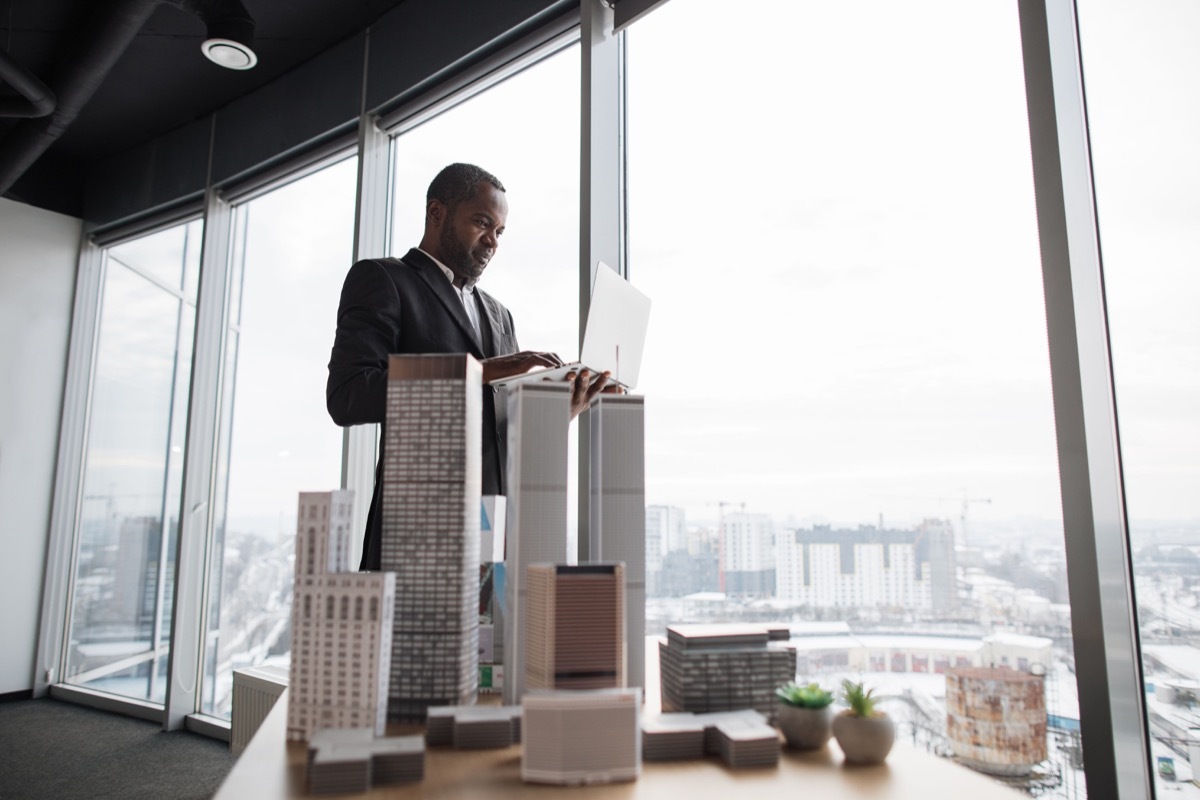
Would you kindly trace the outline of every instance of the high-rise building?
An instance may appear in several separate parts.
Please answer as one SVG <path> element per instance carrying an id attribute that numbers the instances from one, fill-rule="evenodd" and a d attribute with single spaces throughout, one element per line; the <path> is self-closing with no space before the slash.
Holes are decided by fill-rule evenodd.
<path id="1" fill-rule="evenodd" d="M 658 596 L 665 594 L 662 578 L 665 557 L 673 552 L 686 551 L 687 544 L 684 510 L 678 507 L 661 505 L 651 505 L 646 507 L 646 557 L 647 595 Z"/>
<path id="2" fill-rule="evenodd" d="M 644 402 L 641 396 L 600 394 L 593 400 L 588 412 L 590 431 L 588 552 L 591 563 L 623 562 L 625 566 L 625 625 L 627 648 L 626 674 L 629 686 L 645 686 L 645 612 L 646 582 L 644 416 Z"/>
<path id="3" fill-rule="evenodd" d="M 292 620 L 292 646 L 287 734 L 289 739 L 307 739 L 315 730 L 325 728 L 370 728 L 377 736 L 385 733 L 387 686 L 391 656 L 392 613 L 395 591 L 394 574 L 349 572 L 349 543 L 352 533 L 353 491 L 340 491 L 299 494 Z"/>
<path id="4" fill-rule="evenodd" d="M 620 564 L 591 564 L 578 566 L 539 564 L 527 567 L 526 689 L 583 689 L 620 688 L 625 686 L 624 566 Z"/>
<path id="5" fill-rule="evenodd" d="M 568 432 L 570 420 L 570 389 L 565 383 L 527 382 L 510 387 L 508 401 L 508 445 L 506 551 L 505 573 L 507 617 L 504 632 L 505 677 L 502 697 L 506 705 L 519 705 L 525 690 L 526 568 L 534 563 L 565 563 L 567 559 L 567 488 Z"/>
<path id="6" fill-rule="evenodd" d="M 481 463 L 482 368 L 472 356 L 464 355 L 390 356 L 383 465 L 381 568 L 397 573 L 388 715 L 395 720 L 421 721 L 430 705 L 466 705 L 476 701 L 478 682 L 478 618 Z"/>
<path id="7" fill-rule="evenodd" d="M 741 512 L 725 514 L 721 520 L 720 535 L 720 565 L 719 585 L 726 594 L 745 596 L 772 596 L 775 592 L 775 556 L 773 523 L 768 515 Z"/>
<path id="8" fill-rule="evenodd" d="M 895 530 L 864 526 L 854 530 L 837 530 L 824 526 L 786 532 L 779 536 L 778 553 L 777 594 L 781 599 L 819 607 L 888 607 L 948 611 L 953 609 L 956 594 L 952 530 L 948 524 L 927 521 L 915 530 Z"/>

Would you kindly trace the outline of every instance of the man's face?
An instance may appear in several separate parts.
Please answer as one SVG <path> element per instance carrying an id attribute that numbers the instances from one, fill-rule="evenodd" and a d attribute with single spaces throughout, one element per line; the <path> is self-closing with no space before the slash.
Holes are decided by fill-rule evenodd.
<path id="1" fill-rule="evenodd" d="M 439 239 L 441 260 L 459 277 L 465 280 L 474 280 L 479 278 L 498 248 L 499 238 L 505 229 L 507 213 L 506 195 L 484 180 L 479 184 L 475 196 L 461 203 L 443 219 Z"/>

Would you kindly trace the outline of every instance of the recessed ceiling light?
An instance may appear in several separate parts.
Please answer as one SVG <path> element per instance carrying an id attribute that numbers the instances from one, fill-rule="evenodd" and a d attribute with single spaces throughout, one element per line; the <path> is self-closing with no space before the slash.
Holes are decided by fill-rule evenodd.
<path id="1" fill-rule="evenodd" d="M 257 57 L 254 51 L 248 46 L 232 39 L 216 38 L 210 38 L 203 42 L 201 48 L 205 56 L 213 62 L 225 68 L 236 70 L 247 70 L 253 68 L 257 63 Z"/>

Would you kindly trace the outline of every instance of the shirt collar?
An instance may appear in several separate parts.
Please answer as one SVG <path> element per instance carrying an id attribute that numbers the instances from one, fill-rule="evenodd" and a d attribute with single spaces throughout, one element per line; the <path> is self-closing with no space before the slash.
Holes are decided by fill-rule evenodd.
<path id="1" fill-rule="evenodd" d="M 459 289 L 453 285 L 456 277 L 453 271 L 432 255 L 418 247 L 417 249 L 431 259 L 450 282 L 453 289 Z M 464 285 L 462 291 L 469 293 L 473 292 L 478 279 L 469 279 Z"/>

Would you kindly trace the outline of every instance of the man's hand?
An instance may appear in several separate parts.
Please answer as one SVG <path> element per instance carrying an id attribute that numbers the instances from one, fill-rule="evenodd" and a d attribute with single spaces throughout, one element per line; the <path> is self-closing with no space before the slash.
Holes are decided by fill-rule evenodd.
<path id="1" fill-rule="evenodd" d="M 546 352 L 528 351 L 521 352 L 489 358 L 481 361 L 483 368 L 483 383 L 486 384 L 525 373 L 532 369 L 541 367 L 550 368 L 562 366 L 564 362 L 555 354 Z"/>
<path id="2" fill-rule="evenodd" d="M 573 421 L 590 403 L 599 393 L 622 393 L 621 387 L 617 384 L 607 385 L 611 375 L 610 371 L 604 371 L 594 378 L 590 379 L 591 373 L 586 369 L 582 369 L 578 375 L 574 372 L 569 372 L 565 378 L 571 385 L 571 413 L 570 417 Z"/>

